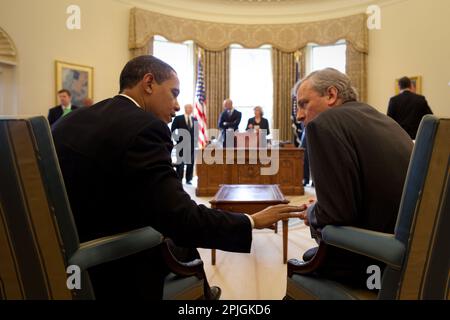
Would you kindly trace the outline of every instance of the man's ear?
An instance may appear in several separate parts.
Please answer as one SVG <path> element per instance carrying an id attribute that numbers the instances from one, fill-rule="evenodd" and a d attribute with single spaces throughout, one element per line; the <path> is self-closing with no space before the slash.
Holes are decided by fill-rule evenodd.
<path id="1" fill-rule="evenodd" d="M 141 81 L 144 91 L 145 91 L 149 94 L 151 94 L 153 92 L 153 88 L 152 87 L 154 83 L 154 78 L 153 74 L 149 73 L 148 73 L 144 75 L 142 82 Z"/>
<path id="2" fill-rule="evenodd" d="M 332 86 L 327 89 L 327 102 L 329 107 L 335 106 L 338 100 L 338 90 L 334 87 Z"/>

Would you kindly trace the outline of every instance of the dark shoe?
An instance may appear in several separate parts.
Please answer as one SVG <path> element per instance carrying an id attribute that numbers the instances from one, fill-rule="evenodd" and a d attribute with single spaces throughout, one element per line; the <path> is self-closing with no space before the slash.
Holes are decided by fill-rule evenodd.
<path id="1" fill-rule="evenodd" d="M 212 286 L 211 288 L 210 286 L 210 291 L 207 297 L 206 296 L 206 300 L 219 300 L 221 295 L 221 288 L 217 286 Z"/>
<path id="2" fill-rule="evenodd" d="M 318 247 L 314 247 L 309 249 L 303 254 L 302 260 L 303 258 L 303 261 L 307 262 L 313 259 L 313 258 L 317 252 L 318 251 Z"/>

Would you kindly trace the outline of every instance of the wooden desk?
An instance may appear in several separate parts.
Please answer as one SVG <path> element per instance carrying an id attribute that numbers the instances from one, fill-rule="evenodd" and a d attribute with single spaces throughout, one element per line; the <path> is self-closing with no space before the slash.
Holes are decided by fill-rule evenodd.
<path id="1" fill-rule="evenodd" d="M 251 215 L 273 205 L 282 204 L 287 204 L 290 202 L 284 196 L 280 190 L 278 185 L 222 185 L 215 196 L 210 202 L 212 208 L 215 208 L 233 212 L 244 213 Z M 287 262 L 288 219 L 284 221 L 282 221 L 283 243 L 283 263 Z M 212 256 L 212 265 L 215 265 L 216 259 L 216 250 L 214 248 L 211 252 Z M 273 227 L 277 232 L 277 224 Z"/>
<path id="2" fill-rule="evenodd" d="M 279 170 L 273 175 L 261 175 L 261 168 L 270 167 L 270 164 L 265 164 L 258 158 L 256 162 L 252 162 L 250 158 L 251 152 L 255 151 L 259 153 L 259 149 L 243 149 L 228 149 L 222 149 L 221 163 L 215 163 L 209 164 L 203 161 L 203 150 L 200 150 L 197 155 L 196 166 L 196 171 L 198 178 L 196 191 L 196 195 L 200 197 L 209 196 L 214 196 L 217 192 L 221 184 L 262 184 L 266 185 L 277 184 L 284 195 L 304 195 L 303 180 L 303 169 L 304 149 L 286 147 L 278 149 L 279 155 Z M 232 163 L 228 165 L 226 160 L 227 152 L 230 152 Z M 268 149 L 267 153 L 270 157 L 272 151 Z M 215 157 L 215 151 L 211 154 Z"/>

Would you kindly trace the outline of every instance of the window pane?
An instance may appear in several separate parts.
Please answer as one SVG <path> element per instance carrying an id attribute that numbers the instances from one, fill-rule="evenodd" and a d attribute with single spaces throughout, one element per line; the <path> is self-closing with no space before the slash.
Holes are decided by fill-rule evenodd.
<path id="1" fill-rule="evenodd" d="M 178 99 L 181 109 L 178 114 L 183 114 L 184 112 L 183 105 L 194 102 L 194 81 L 193 44 L 191 40 L 183 43 L 176 43 L 170 42 L 159 36 L 154 37 L 154 43 L 153 52 L 154 56 L 164 61 L 173 67 L 177 73 L 180 83 L 180 94 Z"/>
<path id="2" fill-rule="evenodd" d="M 334 68 L 344 73 L 346 72 L 346 44 L 336 44 L 338 45 L 324 46 L 312 46 L 311 65 L 311 71 L 314 71 L 330 67 Z"/>
<path id="3" fill-rule="evenodd" d="M 255 49 L 248 49 L 233 47 L 231 49 L 230 74 L 230 97 L 233 101 L 234 107 L 242 113 L 242 119 L 239 127 L 239 131 L 245 131 L 248 119 L 254 116 L 253 108 L 258 105 L 262 107 L 264 111 L 264 117 L 268 119 L 270 128 L 273 124 L 272 118 L 273 100 L 272 66 L 271 57 L 271 47 L 265 46 L 266 47 Z"/>

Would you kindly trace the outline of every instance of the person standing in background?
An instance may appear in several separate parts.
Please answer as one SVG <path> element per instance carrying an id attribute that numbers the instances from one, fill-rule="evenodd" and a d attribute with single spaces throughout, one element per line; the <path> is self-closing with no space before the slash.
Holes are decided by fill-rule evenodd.
<path id="1" fill-rule="evenodd" d="M 52 125 L 58 120 L 72 111 L 78 109 L 78 106 L 72 105 L 71 102 L 71 95 L 70 91 L 66 89 L 61 89 L 63 90 L 58 91 L 58 98 L 60 102 L 60 105 L 54 107 L 49 110 L 48 117 L 49 124 Z"/>
<path id="2" fill-rule="evenodd" d="M 89 107 L 93 105 L 94 104 L 93 99 L 86 97 L 85 99 L 84 97 L 82 104 L 83 102 L 83 107 Z"/>
<path id="3" fill-rule="evenodd" d="M 433 114 L 424 96 L 412 92 L 412 81 L 407 77 L 402 77 L 399 81 L 400 94 L 395 96 L 390 99 L 388 108 L 387 115 L 392 118 L 410 135 L 411 139 L 415 140 L 419 125 L 423 117 L 427 114 Z"/>
<path id="4" fill-rule="evenodd" d="M 192 114 L 193 110 L 192 104 L 186 104 L 184 107 L 185 111 L 184 115 L 180 115 L 175 117 L 172 123 L 171 127 L 171 131 L 174 139 L 177 143 L 175 147 L 176 148 L 177 162 L 176 169 L 179 179 L 182 180 L 184 175 L 184 167 L 186 166 L 186 184 L 192 184 L 193 172 L 195 157 L 195 141 L 197 141 L 198 134 L 197 119 L 194 118 Z M 174 131 L 181 129 L 187 130 L 189 132 L 190 144 L 190 154 L 189 161 L 184 162 L 183 152 L 184 150 L 179 148 L 182 146 L 183 136 Z"/>
<path id="5" fill-rule="evenodd" d="M 242 113 L 233 108 L 233 103 L 231 99 L 226 99 L 223 104 L 224 110 L 219 117 L 219 121 L 218 126 L 221 130 L 222 135 L 223 147 L 226 147 L 227 139 L 226 135 L 228 130 L 237 131 L 242 117 Z M 232 141 L 231 145 L 234 145 L 234 141 Z"/>
<path id="6" fill-rule="evenodd" d="M 266 135 L 270 135 L 269 123 L 267 119 L 263 117 L 264 114 L 261 106 L 258 106 L 254 107 L 254 112 L 255 116 L 249 119 L 247 125 L 246 130 L 253 130 L 257 131 L 262 130 L 266 130 Z"/>

